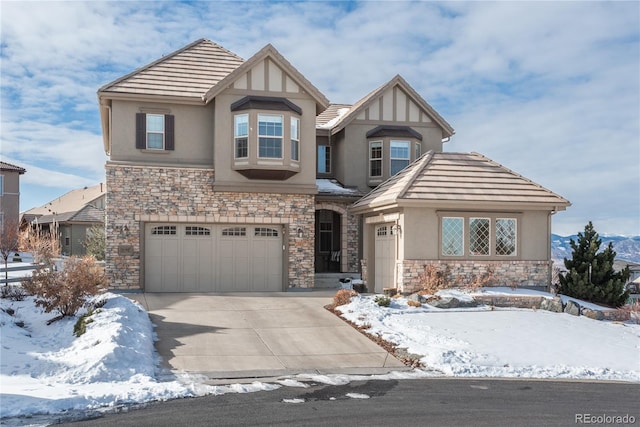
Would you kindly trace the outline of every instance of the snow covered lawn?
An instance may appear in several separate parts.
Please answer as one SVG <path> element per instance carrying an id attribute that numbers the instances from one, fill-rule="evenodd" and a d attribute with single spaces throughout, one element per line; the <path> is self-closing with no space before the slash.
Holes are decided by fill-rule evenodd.
<path id="1" fill-rule="evenodd" d="M 389 308 L 378 307 L 371 297 L 358 296 L 349 304 L 341 307 L 344 317 L 358 324 L 370 324 L 369 331 L 423 356 L 424 369 L 370 377 L 357 376 L 304 374 L 270 383 L 235 384 L 224 386 L 204 385 L 204 378 L 185 375 L 177 376 L 159 369 L 160 361 L 153 345 L 155 335 L 148 314 L 140 305 L 123 296 L 108 293 L 101 297 L 107 300 L 105 305 L 93 314 L 84 334 L 77 338 L 72 334 L 77 318 L 69 318 L 45 325 L 56 313 L 43 313 L 30 298 L 19 302 L 0 298 L 0 423 L 8 425 L 11 417 L 53 414 L 58 418 L 93 410 L 101 411 L 129 404 L 209 394 L 242 393 L 287 387 L 307 387 L 304 380 L 333 384 L 345 384 L 352 380 L 417 378 L 438 375 L 492 377 L 572 378 L 640 381 L 640 325 L 596 321 L 581 317 L 530 310 L 498 309 L 492 312 L 488 307 L 443 310 L 424 306 L 417 308 L 408 306 L 406 299 L 395 299 Z M 450 293 L 460 298 L 465 295 Z"/>
<path id="2" fill-rule="evenodd" d="M 367 332 L 374 335 L 380 334 L 382 338 L 421 356 L 425 369 L 448 376 L 583 379 L 640 381 L 640 324 L 598 321 L 562 313 L 525 309 L 491 309 L 485 305 L 476 308 L 440 309 L 428 306 L 410 307 L 405 298 L 393 299 L 390 308 L 377 306 L 373 297 L 358 296 L 353 298 L 351 303 L 337 308 L 344 318 L 358 325 L 369 325 Z M 461 299 L 470 297 L 455 291 L 450 291 L 443 294 Z"/>

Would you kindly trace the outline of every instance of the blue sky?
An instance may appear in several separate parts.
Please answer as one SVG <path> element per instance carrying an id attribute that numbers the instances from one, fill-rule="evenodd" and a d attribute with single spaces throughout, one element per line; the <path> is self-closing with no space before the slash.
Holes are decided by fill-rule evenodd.
<path id="1" fill-rule="evenodd" d="M 27 168 L 21 180 L 21 211 L 38 206 L 73 189 L 104 182 L 105 155 L 103 151 L 96 93 L 99 87 L 199 38 L 211 39 L 246 59 L 270 42 L 323 93 L 334 103 L 352 103 L 399 73 L 457 130 L 445 151 L 477 151 L 571 200 L 573 205 L 553 218 L 553 232 L 565 235 L 576 233 L 591 219 L 599 233 L 640 235 L 640 2 L 166 2 L 1 2 L 0 7 L 0 62 L 1 106 L 0 159 Z"/>

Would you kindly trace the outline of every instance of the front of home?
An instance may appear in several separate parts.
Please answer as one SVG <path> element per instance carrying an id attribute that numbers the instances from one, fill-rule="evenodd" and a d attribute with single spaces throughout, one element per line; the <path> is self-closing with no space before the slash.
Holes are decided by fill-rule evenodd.
<path id="1" fill-rule="evenodd" d="M 455 195 L 433 203 L 398 200 L 380 206 L 369 191 L 397 186 L 397 177 L 411 172 L 414 185 L 442 153 L 444 143 L 454 134 L 453 128 L 399 75 L 352 105 L 333 104 L 270 44 L 246 60 L 204 38 L 106 85 L 98 91 L 105 150 L 109 157 L 106 167 L 106 222 L 107 234 L 106 269 L 112 288 L 163 292 L 281 291 L 314 286 L 315 273 L 365 274 L 372 289 L 415 287 L 404 271 L 418 268 L 411 259 L 458 263 L 476 256 L 488 264 L 505 259 L 524 273 L 511 275 L 526 284 L 545 285 L 550 255 L 541 249 L 549 241 L 551 213 L 568 207 L 568 201 L 532 183 L 508 188 L 526 195 L 533 188 L 545 194 L 544 200 L 503 196 L 500 189 L 477 200 Z M 516 253 L 492 248 L 485 254 L 434 251 L 440 230 L 467 228 L 448 218 L 457 218 L 485 228 L 488 235 L 505 232 L 508 244 L 517 245 Z M 402 231 L 402 239 L 389 231 L 387 244 L 374 243 L 379 224 Z M 436 193 L 445 187 L 429 183 Z M 503 168 L 479 174 L 502 173 Z M 465 170 L 473 166 L 463 164 L 455 166 Z"/>

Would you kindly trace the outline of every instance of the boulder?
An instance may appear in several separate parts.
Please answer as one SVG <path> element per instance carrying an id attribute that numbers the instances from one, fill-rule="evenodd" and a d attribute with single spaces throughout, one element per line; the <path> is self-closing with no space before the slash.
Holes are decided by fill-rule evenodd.
<path id="1" fill-rule="evenodd" d="M 427 298 L 423 295 L 417 293 L 413 293 L 407 297 L 408 300 L 413 301 L 420 302 L 418 303 L 422 304 L 427 302 Z"/>
<path id="2" fill-rule="evenodd" d="M 582 308 L 582 315 L 591 319 L 598 320 L 603 320 L 605 316 L 603 312 L 599 310 L 595 310 L 587 308 Z"/>
<path id="3" fill-rule="evenodd" d="M 444 297 L 442 298 L 434 301 L 430 301 L 429 304 L 434 307 L 439 308 L 445 309 L 456 308 L 460 306 L 460 300 L 454 297 Z"/>
<path id="4" fill-rule="evenodd" d="M 552 312 L 561 313 L 563 312 L 563 308 L 562 301 L 560 297 L 554 297 L 553 299 L 543 298 L 540 305 L 540 309 Z"/>
<path id="5" fill-rule="evenodd" d="M 478 305 L 477 301 L 476 301 L 472 299 L 470 300 L 459 300 L 459 304 L 458 307 L 463 308 L 470 308 L 477 307 Z"/>
<path id="6" fill-rule="evenodd" d="M 580 305 L 575 302 L 571 300 L 569 300 L 566 305 L 564 309 L 564 312 L 575 316 L 579 316 L 580 314 Z"/>

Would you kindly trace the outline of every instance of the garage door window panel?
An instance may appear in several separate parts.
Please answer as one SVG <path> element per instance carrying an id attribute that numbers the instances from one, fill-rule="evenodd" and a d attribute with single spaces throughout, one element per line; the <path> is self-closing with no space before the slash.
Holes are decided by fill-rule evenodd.
<path id="1" fill-rule="evenodd" d="M 254 232 L 254 236 L 259 237 L 278 237 L 278 234 L 279 236 L 278 230 L 270 228 L 264 228 L 258 227 L 260 228 L 255 228 Z"/>
<path id="2" fill-rule="evenodd" d="M 238 236 L 236 237 L 246 236 L 246 228 L 244 227 L 234 227 L 232 228 L 227 228 L 222 230 L 222 236 Z"/>
<path id="3" fill-rule="evenodd" d="M 151 234 L 154 235 L 176 235 L 177 231 L 175 226 L 157 226 L 152 229 Z"/>
<path id="4" fill-rule="evenodd" d="M 187 226 L 185 229 L 185 235 L 188 236 L 209 236 L 211 235 L 211 231 L 209 228 L 196 226 Z"/>

